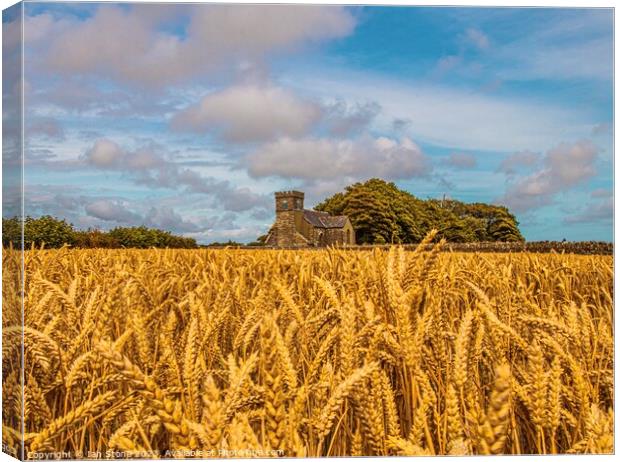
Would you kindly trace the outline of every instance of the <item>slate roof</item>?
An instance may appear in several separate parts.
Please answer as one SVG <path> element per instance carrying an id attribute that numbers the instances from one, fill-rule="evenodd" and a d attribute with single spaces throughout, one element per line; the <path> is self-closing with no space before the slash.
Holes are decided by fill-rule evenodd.
<path id="1" fill-rule="evenodd" d="M 322 212 L 310 210 L 304 210 L 304 216 L 305 220 L 315 227 L 322 228 L 341 228 L 345 226 L 347 220 L 347 216 L 332 216 L 325 212 Z"/>

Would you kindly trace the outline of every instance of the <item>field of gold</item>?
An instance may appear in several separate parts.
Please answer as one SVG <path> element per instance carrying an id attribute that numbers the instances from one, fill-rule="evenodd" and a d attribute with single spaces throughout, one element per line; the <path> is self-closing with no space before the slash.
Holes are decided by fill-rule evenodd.
<path id="1" fill-rule="evenodd" d="M 50 450 L 84 457 L 171 456 L 272 456 L 596 453 L 613 452 L 613 257 L 548 254 L 464 254 L 441 252 L 435 249 L 408 253 L 401 249 L 362 251 L 330 249 L 310 251 L 234 250 L 34 250 L 25 253 L 25 450 L 32 459 Z M 19 357 L 21 331 L 14 272 L 19 266 L 19 253 L 4 250 L 3 300 L 3 443 L 13 447 L 19 443 L 20 388 Z"/>

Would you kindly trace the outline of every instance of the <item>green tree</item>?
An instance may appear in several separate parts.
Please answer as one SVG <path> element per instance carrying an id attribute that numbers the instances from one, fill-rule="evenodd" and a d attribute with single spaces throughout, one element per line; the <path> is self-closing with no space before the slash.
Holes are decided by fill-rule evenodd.
<path id="1" fill-rule="evenodd" d="M 117 241 L 120 247 L 131 248 L 149 248 L 153 247 L 160 248 L 198 248 L 197 243 L 193 238 L 189 238 L 172 235 L 170 232 L 148 228 L 143 225 L 138 227 L 118 227 L 111 230 L 108 234 Z"/>
<path id="2" fill-rule="evenodd" d="M 45 215 L 38 218 L 26 217 L 24 221 L 24 248 L 28 250 L 32 245 L 39 246 L 43 245 L 47 248 L 56 248 L 61 247 L 66 244 L 71 246 L 75 240 L 75 233 L 72 225 L 63 219 L 58 219 L 49 215 Z"/>
<path id="3" fill-rule="evenodd" d="M 524 240 L 517 227 L 517 223 L 515 220 L 511 220 L 509 216 L 501 216 L 490 222 L 488 229 L 488 233 L 491 239 L 489 240 L 497 241 L 516 242 Z"/>
<path id="4" fill-rule="evenodd" d="M 74 246 L 81 248 L 116 248 L 120 247 L 119 242 L 112 236 L 108 233 L 97 229 L 89 229 L 85 231 L 75 231 L 75 239 Z"/>
<path id="5" fill-rule="evenodd" d="M 356 241 L 361 244 L 370 243 L 417 243 L 434 227 L 439 230 L 437 238 L 444 238 L 451 242 L 502 241 L 522 241 L 523 237 L 519 231 L 516 219 L 505 207 L 481 203 L 468 204 L 454 200 L 438 200 L 434 199 L 422 200 L 405 191 L 398 189 L 396 185 L 379 179 L 372 179 L 362 183 L 356 183 L 346 188 L 344 192 L 336 193 L 319 204 L 314 208 L 335 215 L 348 215 L 356 232 Z"/>
<path id="6" fill-rule="evenodd" d="M 174 235 L 167 231 L 143 227 L 119 227 L 107 232 L 94 229 L 83 231 L 74 230 L 73 226 L 65 221 L 47 215 L 38 218 L 26 217 L 23 223 L 24 229 L 24 246 L 27 250 L 32 245 L 39 246 L 43 244 L 48 248 L 58 248 L 65 244 L 83 248 L 148 248 L 152 247 L 165 248 L 197 248 L 196 239 Z M 11 244 L 16 248 L 21 248 L 21 231 L 22 221 L 18 216 L 11 218 L 3 218 L 2 223 L 3 228 L 2 239 L 3 247 Z"/>
<path id="7" fill-rule="evenodd" d="M 17 216 L 12 218 L 2 218 L 2 243 L 3 247 L 8 247 L 12 244 L 14 248 L 21 248 L 22 230 L 22 226 L 21 221 Z"/>

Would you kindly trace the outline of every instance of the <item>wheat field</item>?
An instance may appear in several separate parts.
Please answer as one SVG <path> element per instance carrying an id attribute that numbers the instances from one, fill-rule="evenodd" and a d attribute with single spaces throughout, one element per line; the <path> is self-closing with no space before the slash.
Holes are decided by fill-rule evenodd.
<path id="1" fill-rule="evenodd" d="M 15 271 L 20 266 L 18 252 L 3 251 L 3 444 L 9 448 L 19 445 L 19 414 L 24 413 L 26 457 L 41 458 L 48 452 L 60 457 L 269 457 L 286 456 L 613 453 L 613 257 L 551 254 L 472 254 L 441 252 L 437 246 L 410 252 L 393 246 L 389 251 L 305 250 L 33 250 L 25 253 L 25 402 L 22 410 L 19 383 L 20 316 Z"/>

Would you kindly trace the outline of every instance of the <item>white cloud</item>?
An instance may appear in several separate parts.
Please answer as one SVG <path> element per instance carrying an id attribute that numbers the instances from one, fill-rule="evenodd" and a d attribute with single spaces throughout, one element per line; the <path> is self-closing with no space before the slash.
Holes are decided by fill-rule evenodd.
<path id="1" fill-rule="evenodd" d="M 573 215 L 567 216 L 563 221 L 568 224 L 579 223 L 590 223 L 594 222 L 607 221 L 611 222 L 613 220 L 614 212 L 614 200 L 612 196 L 608 196 L 605 198 L 599 199 L 599 201 L 589 205 L 584 209 Z"/>
<path id="2" fill-rule="evenodd" d="M 167 167 L 168 163 L 160 152 L 162 148 L 152 142 L 146 144 L 132 151 L 123 148 L 116 142 L 106 138 L 99 138 L 94 142 L 93 146 L 87 149 L 82 159 L 89 165 L 101 169 L 143 172 L 155 169 L 162 169 Z"/>
<path id="3" fill-rule="evenodd" d="M 55 36 L 47 37 L 51 42 L 46 58 L 46 65 L 53 71 L 69 74 L 78 73 L 94 73 L 102 76 L 121 77 L 131 80 L 139 80 L 151 73 L 155 79 L 166 80 L 171 72 L 164 63 L 170 60 L 172 53 L 179 52 L 179 41 L 173 37 L 157 33 L 149 28 L 149 24 L 135 14 L 117 7 L 104 5 L 99 8 L 93 16 L 82 21 L 76 21 Z"/>
<path id="4" fill-rule="evenodd" d="M 222 213 L 208 207 L 211 202 L 207 197 L 193 197 L 190 205 L 186 194 L 175 196 L 159 196 L 143 200 L 130 199 L 122 196 L 100 195 L 110 191 L 100 188 L 59 185 L 41 185 L 29 183 L 26 192 L 26 208 L 33 217 L 48 214 L 65 219 L 80 229 L 92 228 L 101 229 L 109 229 L 115 226 L 145 226 L 164 230 L 179 234 L 195 234 L 200 238 L 200 233 L 214 229 L 234 227 L 237 214 L 232 212 Z"/>
<path id="5" fill-rule="evenodd" d="M 579 11 L 568 12 L 561 17 L 543 24 L 525 25 L 526 30 L 513 41 L 502 45 L 494 51 L 493 63 L 499 77 L 508 80 L 523 80 L 556 79 L 560 80 L 591 79 L 599 81 L 611 81 L 613 73 L 613 11 L 609 9 L 583 9 Z"/>
<path id="6" fill-rule="evenodd" d="M 144 85 L 159 86 L 187 80 L 246 62 L 259 62 L 270 53 L 288 51 L 304 44 L 346 36 L 355 28 L 355 19 L 344 7 L 336 6 L 286 5 L 187 5 L 165 9 L 157 5 L 142 5 L 132 8 L 103 5 L 98 8 L 92 17 L 63 24 L 63 27 L 52 27 L 47 17 L 37 17 L 32 21 L 46 26 L 32 33 L 40 43 L 45 38 L 45 66 L 54 72 L 69 75 L 77 73 L 91 74 Z M 183 39 L 158 27 L 167 14 L 167 20 L 182 27 Z M 188 25 L 184 26 L 183 18 L 188 18 Z"/>
<path id="7" fill-rule="evenodd" d="M 289 89 L 266 83 L 245 83 L 236 85 L 208 94 L 198 103 L 181 110 L 172 117 L 171 126 L 174 130 L 215 134 L 227 142 L 239 143 L 271 141 L 284 137 L 299 138 L 318 128 L 340 137 L 358 134 L 368 127 L 381 111 L 381 106 L 375 102 L 369 101 L 352 103 L 341 99 L 321 102 L 300 96 Z"/>
<path id="8" fill-rule="evenodd" d="M 502 172 L 508 175 L 514 175 L 519 167 L 529 167 L 533 166 L 540 161 L 541 157 L 540 154 L 529 151 L 520 151 L 509 155 L 502 161 L 497 171 Z"/>
<path id="9" fill-rule="evenodd" d="M 57 120 L 50 118 L 37 118 L 29 117 L 25 132 L 25 136 L 28 138 L 32 137 L 41 138 L 46 138 L 61 141 L 65 139 L 65 133 L 62 125 Z"/>
<path id="10" fill-rule="evenodd" d="M 535 46 L 528 42 L 518 42 L 507 47 L 502 56 L 508 63 L 505 67 L 498 70 L 497 74 L 500 78 L 510 80 L 559 79 L 584 79 L 611 80 L 613 72 L 612 61 L 613 63 L 612 41 L 607 38 L 589 40 L 583 43 L 566 45 Z"/>
<path id="11" fill-rule="evenodd" d="M 130 209 L 128 201 L 123 200 L 99 199 L 91 202 L 85 205 L 84 210 L 88 216 L 107 222 L 112 222 L 129 226 L 145 226 L 178 233 L 196 232 L 210 227 L 212 223 L 205 223 L 197 224 L 184 218 L 172 208 L 167 206 L 163 206 L 151 207 L 144 216 L 136 211 Z"/>
<path id="12" fill-rule="evenodd" d="M 106 169 L 120 167 L 122 162 L 126 156 L 126 152 L 122 150 L 120 146 L 113 141 L 104 138 L 96 140 L 93 146 L 85 152 L 85 158 L 86 162 L 94 167 Z"/>
<path id="13" fill-rule="evenodd" d="M 129 210 L 124 203 L 120 201 L 104 200 L 97 200 L 85 206 L 85 210 L 88 215 L 105 221 L 112 221 L 125 224 L 135 224 L 141 221 L 141 216 Z"/>
<path id="14" fill-rule="evenodd" d="M 369 95 L 383 108 L 372 126 L 377 130 L 392 130 L 394 119 L 405 120 L 409 122 L 403 132 L 417 141 L 448 148 L 476 151 L 494 151 L 511 152 L 530 149 L 542 150 L 562 139 L 586 137 L 590 135 L 591 125 L 589 114 L 527 98 L 510 98 L 440 85 L 417 82 L 405 83 L 399 80 L 365 73 L 333 70 L 330 75 L 291 74 L 284 83 L 293 88 L 314 89 L 317 98 L 340 98 L 347 101 L 365 101 Z"/>
<path id="15" fill-rule="evenodd" d="M 249 242 L 253 241 L 259 236 L 267 233 L 271 224 L 255 225 L 248 224 L 244 225 L 236 225 L 233 223 L 228 224 L 218 222 L 216 227 L 213 228 L 206 231 L 195 233 L 187 233 L 186 236 L 195 238 L 200 242 L 218 242 L 232 240 L 239 242 Z"/>
<path id="16" fill-rule="evenodd" d="M 600 150 L 589 140 L 582 140 L 572 144 L 566 143 L 562 143 L 547 152 L 545 162 L 548 168 L 552 173 L 552 182 L 561 188 L 573 186 L 595 175 L 596 172 L 594 163 Z"/>
<path id="17" fill-rule="evenodd" d="M 561 143 L 548 151 L 545 155 L 542 169 L 517 180 L 514 184 L 510 185 L 501 201 L 518 212 L 550 204 L 556 194 L 565 191 L 582 183 L 596 174 L 595 163 L 600 150 L 589 140 L 582 140 L 573 144 Z"/>
<path id="18" fill-rule="evenodd" d="M 146 145 L 128 154 L 125 159 L 126 167 L 130 170 L 142 171 L 166 167 L 167 162 L 161 155 L 157 153 L 157 147 L 153 145 Z"/>
<path id="19" fill-rule="evenodd" d="M 263 146 L 246 158 L 249 174 L 255 177 L 276 176 L 287 178 L 296 178 L 308 180 L 331 180 L 339 178 L 362 179 L 375 176 L 387 179 L 409 178 L 426 174 L 430 169 L 428 159 L 418 146 L 407 137 L 399 141 L 384 137 L 373 138 L 366 136 L 353 140 L 343 140 L 324 138 L 313 138 L 299 139 L 283 138 Z"/>
<path id="20" fill-rule="evenodd" d="M 23 194 L 20 186 L 19 191 L 13 191 L 6 183 L 3 187 L 3 213 L 7 216 L 13 216 L 21 213 L 21 200 L 22 196 L 24 200 L 24 208 L 29 216 L 45 215 L 45 214 L 68 219 L 71 221 L 86 202 L 83 195 L 84 189 L 80 187 L 71 185 L 54 185 L 48 184 L 42 185 L 29 181 L 24 186 Z M 14 195 L 18 199 L 16 204 L 12 200 Z"/>
<path id="21" fill-rule="evenodd" d="M 489 49 L 490 43 L 488 36 L 478 29 L 474 28 L 470 28 L 465 31 L 464 36 L 465 40 L 469 42 L 479 49 L 484 50 Z"/>
<path id="22" fill-rule="evenodd" d="M 248 84 L 230 87 L 223 90 L 211 93 L 204 97 L 200 103 L 189 107 L 176 114 L 170 123 L 174 129 L 203 133 L 208 132 L 219 133 L 225 140 L 233 142 L 246 142 L 270 140 L 279 136 L 301 136 L 319 119 L 321 112 L 320 107 L 313 102 L 305 100 L 287 90 L 269 85 Z"/>
<path id="23" fill-rule="evenodd" d="M 66 24 L 66 21 L 55 21 L 52 15 L 48 13 L 44 13 L 34 16 L 24 16 L 24 38 L 25 44 L 29 46 L 40 42 L 46 38 L 49 38 L 49 35 L 55 33 Z"/>
<path id="24" fill-rule="evenodd" d="M 188 33 L 197 43 L 205 44 L 209 47 L 217 46 L 222 54 L 233 53 L 243 53 L 247 55 L 260 55 L 273 50 L 288 49 L 308 41 L 317 41 L 342 37 L 351 33 L 355 26 L 355 19 L 345 8 L 337 6 L 287 5 L 241 5 L 226 6 L 219 5 L 215 6 L 195 8 Z"/>
<path id="25" fill-rule="evenodd" d="M 170 207 L 161 206 L 163 207 L 151 207 L 149 211 L 143 220 L 146 226 L 157 228 L 174 232 L 193 232 L 198 231 L 201 227 L 194 223 L 185 219 Z"/>
<path id="26" fill-rule="evenodd" d="M 129 178 L 136 184 L 144 185 L 151 188 L 182 189 L 189 193 L 208 195 L 213 200 L 213 206 L 235 211 L 242 211 L 270 205 L 271 201 L 262 194 L 258 194 L 245 187 L 237 187 L 229 181 L 204 176 L 194 170 L 182 167 L 164 158 L 161 147 L 152 142 L 147 143 L 133 151 L 122 147 L 118 143 L 106 138 L 95 140 L 93 146 L 89 148 L 81 158 L 82 166 L 86 165 L 102 170 L 117 171 L 129 174 Z"/>
<path id="27" fill-rule="evenodd" d="M 87 164 L 93 167 L 105 170 L 115 170 L 144 172 L 152 169 L 161 168 L 165 168 L 167 162 L 159 152 L 162 149 L 153 142 L 140 147 L 134 151 L 130 151 L 121 147 L 118 143 L 107 138 L 98 138 L 94 143 L 81 158 Z"/>
<path id="28" fill-rule="evenodd" d="M 3 54 L 3 58 L 5 58 L 7 54 L 15 53 L 20 51 L 22 43 L 22 19 L 20 14 L 13 21 L 7 22 L 2 24 L 2 35 L 3 39 L 2 44 Z"/>
<path id="29" fill-rule="evenodd" d="M 325 108 L 325 121 L 330 132 L 335 135 L 342 136 L 354 134 L 358 133 L 369 125 L 381 111 L 381 106 L 375 102 L 370 102 L 351 104 L 339 99 L 333 104 Z"/>

